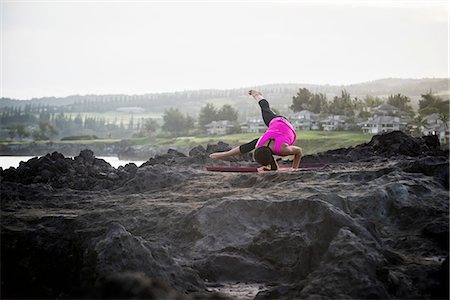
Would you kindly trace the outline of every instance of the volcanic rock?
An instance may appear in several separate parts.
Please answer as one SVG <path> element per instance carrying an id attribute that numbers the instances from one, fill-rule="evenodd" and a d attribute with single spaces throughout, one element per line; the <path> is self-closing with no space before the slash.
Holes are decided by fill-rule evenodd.
<path id="1" fill-rule="evenodd" d="M 238 299 L 366 298 L 448 298 L 449 209 L 448 172 L 448 153 L 441 151 L 433 138 L 414 138 L 396 132 L 375 137 L 368 143 L 305 157 L 304 161 L 318 161 L 328 163 L 324 170 L 253 173 L 216 173 L 204 171 L 204 165 L 219 163 L 208 158 L 209 152 L 229 150 L 225 143 L 192 149 L 187 156 L 175 150 L 153 157 L 141 167 L 131 164 L 115 169 L 86 150 L 73 159 L 54 153 L 22 163 L 19 167 L 1 171 L 1 247 L 2 297 L 10 298 L 107 298 L 114 294 L 124 298 L 168 297 L 200 299 L 234 297 Z M 248 164 L 236 159 L 220 162 L 225 165 Z"/>
<path id="2" fill-rule="evenodd" d="M 319 162 L 324 163 L 340 163 L 373 161 L 396 157 L 414 157 L 443 156 L 447 158 L 449 153 L 440 149 L 439 141 L 436 136 L 425 136 L 421 138 L 416 138 L 399 131 L 394 131 L 373 136 L 370 142 L 353 147 L 336 149 L 313 155 L 305 156 L 301 161 L 309 163 Z"/>

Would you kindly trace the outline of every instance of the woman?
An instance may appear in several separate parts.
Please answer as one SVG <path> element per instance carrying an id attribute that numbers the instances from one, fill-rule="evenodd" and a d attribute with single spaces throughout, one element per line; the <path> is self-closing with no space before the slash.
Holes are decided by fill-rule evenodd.
<path id="1" fill-rule="evenodd" d="M 215 159 L 220 159 L 231 156 L 247 153 L 255 149 L 253 156 L 255 160 L 263 166 L 262 169 L 267 170 L 278 170 L 278 165 L 273 155 L 285 156 L 294 155 L 294 159 L 292 168 L 297 168 L 299 167 L 302 154 L 302 148 L 293 145 L 296 139 L 296 134 L 294 128 L 283 116 L 277 115 L 271 110 L 268 101 L 264 98 L 260 92 L 254 90 L 250 90 L 249 93 L 255 100 L 257 100 L 261 109 L 263 119 L 268 128 L 264 134 L 259 138 L 225 152 L 218 152 L 210 154 L 210 158 Z"/>

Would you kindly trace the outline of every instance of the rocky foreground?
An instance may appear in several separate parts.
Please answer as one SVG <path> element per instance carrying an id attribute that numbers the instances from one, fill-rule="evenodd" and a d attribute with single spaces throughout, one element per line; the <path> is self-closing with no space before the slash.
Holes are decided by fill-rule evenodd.
<path id="1" fill-rule="evenodd" d="M 375 137 L 366 144 L 305 157 L 303 163 L 318 162 L 329 164 L 325 170 L 313 171 L 250 173 L 214 173 L 205 171 L 205 165 L 253 165 L 249 156 L 212 163 L 207 154 L 230 148 L 226 143 L 193 148 L 187 156 L 175 150 L 153 157 L 140 167 L 133 164 L 115 169 L 86 149 L 73 159 L 55 153 L 23 163 L 16 169 L 1 170 L 1 298 L 107 298 L 208 299 L 379 298 L 448 298 L 449 206 L 449 169 L 448 152 L 440 151 L 438 141 L 432 137 L 412 138 L 398 131 Z"/>

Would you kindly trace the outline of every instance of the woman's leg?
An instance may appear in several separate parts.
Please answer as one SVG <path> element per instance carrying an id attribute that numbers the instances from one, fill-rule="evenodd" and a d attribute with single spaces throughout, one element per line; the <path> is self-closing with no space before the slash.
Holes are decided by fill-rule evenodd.
<path id="1" fill-rule="evenodd" d="M 258 101 L 260 108 L 261 106 L 261 111 L 264 122 L 268 127 L 270 122 L 273 118 L 279 117 L 283 117 L 275 114 L 270 108 L 268 101 L 264 98 L 260 92 L 254 90 L 250 90 L 249 93 L 254 99 Z"/>
<path id="2" fill-rule="evenodd" d="M 277 115 L 271 110 L 268 101 L 265 99 L 263 99 L 258 102 L 260 107 L 261 107 L 261 111 L 264 122 L 268 127 L 269 125 L 271 120 L 278 117 L 283 117 L 279 115 Z"/>
<path id="3" fill-rule="evenodd" d="M 257 138 L 253 140 L 252 141 L 245 144 L 239 145 L 240 153 L 243 154 L 250 152 L 256 148 L 257 143 L 259 139 L 260 138 Z"/>

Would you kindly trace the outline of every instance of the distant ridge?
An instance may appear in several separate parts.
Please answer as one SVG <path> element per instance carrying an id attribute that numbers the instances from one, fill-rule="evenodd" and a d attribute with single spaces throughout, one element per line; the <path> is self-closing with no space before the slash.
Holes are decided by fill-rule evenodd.
<path id="1" fill-rule="evenodd" d="M 391 78 L 385 78 L 376 80 L 344 85 L 316 84 L 297 84 L 293 83 L 287 84 L 269 84 L 260 86 L 263 88 L 275 88 L 279 87 L 286 88 L 296 88 L 303 87 L 318 92 L 333 94 L 339 94 L 341 90 L 346 89 L 350 94 L 359 96 L 364 95 L 382 96 L 394 93 L 400 93 L 412 97 L 425 93 L 431 89 L 434 93 L 449 91 L 449 78 L 433 78 L 413 79 Z"/>
<path id="2" fill-rule="evenodd" d="M 97 95 L 73 95 L 65 97 L 50 97 L 34 98 L 30 100 L 20 100 L 5 98 L 0 98 L 0 108 L 10 106 L 24 106 L 28 104 L 39 105 L 64 106 L 73 111 L 84 111 L 89 104 L 93 110 L 88 111 L 102 111 L 114 110 L 121 107 L 141 107 L 148 111 L 160 113 L 171 107 L 181 107 L 184 113 L 196 114 L 204 104 L 209 103 L 219 106 L 227 103 L 245 111 L 253 109 L 250 104 L 243 103 L 242 99 L 246 97 L 246 93 L 250 88 L 260 89 L 269 99 L 274 101 L 274 107 L 281 109 L 287 109 L 299 88 L 306 88 L 315 93 L 325 93 L 329 99 L 340 94 L 343 89 L 350 93 L 352 97 L 363 97 L 367 95 L 386 97 L 392 94 L 400 93 L 409 97 L 416 103 L 421 94 L 426 93 L 430 90 L 445 99 L 449 99 L 449 78 L 404 79 L 400 78 L 385 78 L 356 84 L 342 85 L 287 83 L 279 83 L 229 89 L 210 89 L 179 91 L 162 93 L 150 93 L 139 95 L 111 94 Z"/>
<path id="3" fill-rule="evenodd" d="M 399 88 L 405 91 L 403 93 L 409 96 L 417 95 L 416 89 L 421 91 L 418 93 L 424 93 L 424 88 L 435 92 L 448 91 L 450 78 L 427 78 L 415 79 L 393 78 L 385 78 L 358 83 L 342 85 L 323 84 L 303 83 L 277 83 L 254 86 L 225 89 L 217 89 L 213 88 L 209 89 L 190 90 L 156 93 L 137 94 L 138 96 L 143 95 L 164 95 L 190 93 L 204 93 L 248 90 L 249 88 L 274 89 L 292 89 L 296 90 L 303 87 L 317 90 L 323 92 L 333 92 L 345 89 L 351 93 L 353 91 L 358 91 L 366 93 L 373 93 L 374 96 L 392 92 L 393 91 L 398 93 Z M 0 99 L 1 100 L 37 101 L 53 101 L 53 100 L 79 97 L 102 96 L 112 95 L 115 96 L 134 96 L 136 95 L 118 94 L 88 94 L 84 95 L 71 95 L 64 97 L 53 97 L 53 96 L 28 99 L 15 99 L 4 97 Z"/>

